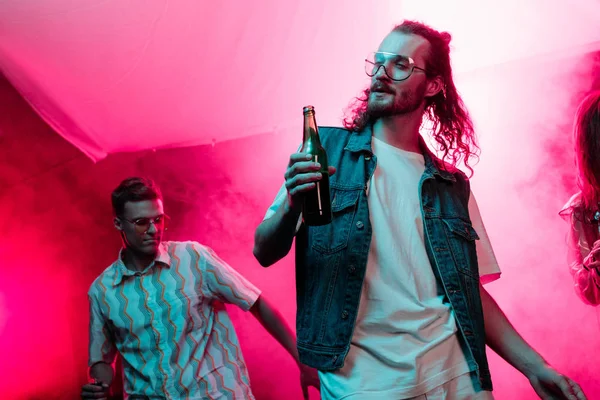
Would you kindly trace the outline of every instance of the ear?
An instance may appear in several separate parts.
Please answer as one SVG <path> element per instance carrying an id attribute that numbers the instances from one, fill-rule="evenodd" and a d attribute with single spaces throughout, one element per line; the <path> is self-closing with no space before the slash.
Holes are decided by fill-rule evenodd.
<path id="1" fill-rule="evenodd" d="M 443 90 L 443 81 L 440 75 L 430 79 L 428 79 L 425 93 L 425 97 L 432 97 L 436 95 L 441 91 Z"/>
<path id="2" fill-rule="evenodd" d="M 122 232 L 123 228 L 122 225 L 122 221 L 117 217 L 116 217 L 113 219 L 113 223 L 114 225 L 117 230 Z"/>

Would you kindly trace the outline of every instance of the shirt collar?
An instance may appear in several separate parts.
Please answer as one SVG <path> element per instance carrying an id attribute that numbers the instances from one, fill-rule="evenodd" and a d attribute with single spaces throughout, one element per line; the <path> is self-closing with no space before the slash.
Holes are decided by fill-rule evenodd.
<path id="1" fill-rule="evenodd" d="M 116 271 L 113 285 L 116 286 L 120 284 L 125 278 L 133 276 L 137 274 L 144 275 L 148 273 L 155 266 L 164 266 L 169 268 L 171 265 L 171 259 L 167 249 L 167 245 L 163 242 L 161 242 L 158 248 L 158 252 L 156 257 L 154 261 L 144 270 L 140 272 L 131 270 L 127 268 L 122 259 L 124 248 L 120 248 L 118 260 L 114 263 Z"/>
<path id="2" fill-rule="evenodd" d="M 438 176 L 449 181 L 456 182 L 456 178 L 452 172 L 454 172 L 455 168 L 448 165 L 433 154 L 429 149 L 421 135 L 419 135 L 419 142 L 425 163 L 425 174 L 431 176 Z M 368 125 L 361 132 L 352 132 L 345 149 L 352 152 L 360 152 L 365 151 L 372 155 L 373 153 L 371 145 L 372 135 L 372 126 Z"/>

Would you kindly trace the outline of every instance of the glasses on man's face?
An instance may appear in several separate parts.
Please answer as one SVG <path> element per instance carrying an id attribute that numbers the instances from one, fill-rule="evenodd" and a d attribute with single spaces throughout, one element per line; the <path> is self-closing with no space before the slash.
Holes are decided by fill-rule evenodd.
<path id="1" fill-rule="evenodd" d="M 416 66 L 414 61 L 411 57 L 385 52 L 375 52 L 370 54 L 365 60 L 365 71 L 368 76 L 371 77 L 375 76 L 382 67 L 387 76 L 394 81 L 402 81 L 408 79 L 412 74 L 414 70 L 419 70 L 426 73 L 425 69 Z"/>
<path id="2" fill-rule="evenodd" d="M 139 218 L 132 220 L 122 217 L 120 218 L 134 225 L 135 228 L 138 233 L 145 233 L 149 230 L 151 225 L 153 225 L 158 229 L 166 229 L 167 221 L 168 223 L 169 218 L 166 214 L 162 214 L 153 218 Z"/>

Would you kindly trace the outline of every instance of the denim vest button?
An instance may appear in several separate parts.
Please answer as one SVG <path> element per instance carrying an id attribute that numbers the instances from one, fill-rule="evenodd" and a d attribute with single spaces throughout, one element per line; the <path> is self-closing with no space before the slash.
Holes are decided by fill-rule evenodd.
<path id="1" fill-rule="evenodd" d="M 347 319 L 348 317 L 348 313 L 347 311 L 343 311 L 341 315 L 342 319 Z"/>
<path id="2" fill-rule="evenodd" d="M 356 271 L 356 267 L 354 265 L 350 265 L 349 267 L 349 271 L 350 273 L 354 273 Z"/>
<path id="3" fill-rule="evenodd" d="M 364 228 L 364 225 L 362 221 L 358 221 L 356 224 L 356 227 L 360 230 Z"/>

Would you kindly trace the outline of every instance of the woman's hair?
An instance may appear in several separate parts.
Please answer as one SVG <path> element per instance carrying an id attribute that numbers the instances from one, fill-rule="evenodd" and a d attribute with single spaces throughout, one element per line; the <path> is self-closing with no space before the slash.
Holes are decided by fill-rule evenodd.
<path id="1" fill-rule="evenodd" d="M 588 210 L 596 210 L 598 206 L 600 187 L 600 91 L 595 91 L 584 98 L 577 109 L 573 129 L 575 157 L 577 169 L 577 184 L 582 194 L 582 198 L 583 206 Z"/>

